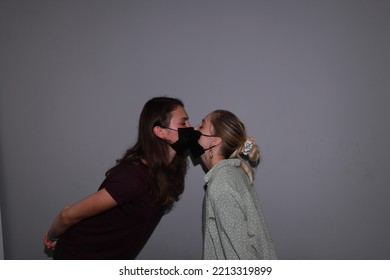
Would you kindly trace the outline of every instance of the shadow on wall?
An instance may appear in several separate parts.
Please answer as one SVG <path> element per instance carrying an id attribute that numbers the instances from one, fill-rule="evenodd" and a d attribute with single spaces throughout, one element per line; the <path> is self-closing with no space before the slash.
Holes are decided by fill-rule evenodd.
<path id="1" fill-rule="evenodd" d="M 2 226 L 1 211 L 1 204 L 0 206 L 0 259 L 2 260 L 4 259 L 3 244 Z"/>
<path id="2" fill-rule="evenodd" d="M 1 154 L 1 140 L 0 143 L 0 260 L 4 260 L 4 256 L 3 237 L 3 230 L 2 221 L 1 208 L 2 204 L 1 201 L 1 197 L 4 197 L 1 190 L 2 190 L 2 186 L 4 186 L 3 179 L 1 178 L 5 178 L 2 176 L 3 171 L 1 159 L 2 159 Z"/>

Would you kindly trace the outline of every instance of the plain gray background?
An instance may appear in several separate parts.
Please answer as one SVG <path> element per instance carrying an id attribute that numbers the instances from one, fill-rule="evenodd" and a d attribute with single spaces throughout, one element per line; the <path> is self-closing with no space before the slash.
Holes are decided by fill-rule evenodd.
<path id="1" fill-rule="evenodd" d="M 389 183 L 390 133 L 389 128 L 390 110 L 390 2 L 385 0 L 349 1 L 214 0 L 204 1 L 149 1 L 1 0 L 0 5 L 0 198 L 3 245 L 5 259 L 47 259 L 42 242 L 44 234 L 56 214 L 66 205 L 72 203 L 97 190 L 106 172 L 135 140 L 139 114 L 144 103 L 151 97 L 165 95 L 181 98 L 184 102 L 192 124 L 196 125 L 210 111 L 219 108 L 231 110 L 240 117 L 261 148 L 263 157 L 257 172 L 256 187 L 280 259 L 390 259 Z M 139 259 L 201 259 L 201 208 L 203 193 L 203 169 L 190 163 L 185 192 L 171 213 L 165 217 L 140 255 Z"/>

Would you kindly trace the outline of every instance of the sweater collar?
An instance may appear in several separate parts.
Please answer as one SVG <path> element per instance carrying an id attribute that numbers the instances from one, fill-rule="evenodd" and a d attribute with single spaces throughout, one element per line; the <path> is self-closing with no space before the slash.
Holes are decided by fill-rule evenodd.
<path id="1" fill-rule="evenodd" d="M 241 159 L 237 158 L 233 158 L 235 159 L 226 159 L 222 160 L 215 165 L 205 174 L 204 179 L 205 183 L 208 183 L 212 177 L 216 174 L 218 170 L 226 166 L 237 166 L 237 167 L 241 165 Z"/>

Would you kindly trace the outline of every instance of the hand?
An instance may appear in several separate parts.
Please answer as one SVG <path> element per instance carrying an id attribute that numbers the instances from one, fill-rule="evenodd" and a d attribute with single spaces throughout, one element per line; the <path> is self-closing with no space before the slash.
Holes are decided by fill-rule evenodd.
<path id="1" fill-rule="evenodd" d="M 43 242 L 46 248 L 49 249 L 54 250 L 56 246 L 57 242 L 58 241 L 53 241 L 49 240 L 48 236 L 48 232 L 46 232 L 44 237 L 44 241 Z"/>

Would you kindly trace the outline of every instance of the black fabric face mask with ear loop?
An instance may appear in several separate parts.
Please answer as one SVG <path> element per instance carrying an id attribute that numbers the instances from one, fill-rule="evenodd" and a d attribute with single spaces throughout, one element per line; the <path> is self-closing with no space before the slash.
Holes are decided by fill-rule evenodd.
<path id="1" fill-rule="evenodd" d="M 168 129 L 175 131 L 178 131 L 178 140 L 170 145 L 177 153 L 181 154 L 189 149 L 191 153 L 194 158 L 199 158 L 206 151 L 214 147 L 215 146 L 205 149 L 197 142 L 201 136 L 210 137 L 215 137 L 214 135 L 210 135 L 202 134 L 200 131 L 196 130 L 192 127 L 181 128 L 175 129 L 168 127 L 162 127 Z"/>
<path id="2" fill-rule="evenodd" d="M 204 151 L 202 147 L 198 143 L 198 141 L 201 135 L 201 133 L 193 128 L 194 127 L 188 127 L 175 129 L 168 127 L 164 127 L 162 128 L 169 129 L 174 131 L 178 131 L 178 139 L 175 143 L 169 144 L 177 153 L 181 154 L 190 149 L 190 150 L 194 157 L 199 157 Z"/>

